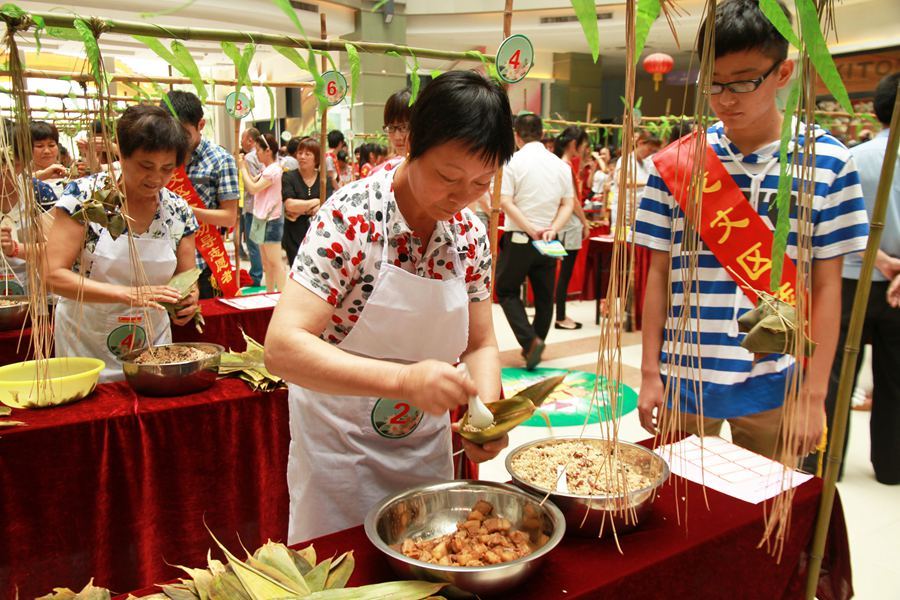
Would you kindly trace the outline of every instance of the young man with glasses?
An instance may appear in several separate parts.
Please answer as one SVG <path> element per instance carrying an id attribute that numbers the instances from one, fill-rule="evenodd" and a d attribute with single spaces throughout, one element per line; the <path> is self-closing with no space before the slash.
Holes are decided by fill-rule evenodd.
<path id="1" fill-rule="evenodd" d="M 691 202 L 684 174 L 693 161 L 693 134 L 654 155 L 636 220 L 634 241 L 653 250 L 643 313 L 643 352 L 639 410 L 642 426 L 654 433 L 660 429 L 664 403 L 677 398 L 685 415 L 676 429 L 716 436 L 724 420 L 729 420 L 734 442 L 762 455 L 779 458 L 782 405 L 794 363 L 791 355 L 756 356 L 742 347 L 736 319 L 751 309 L 758 299 L 755 290 L 769 291 L 775 207 L 779 176 L 779 142 L 783 116 L 776 104 L 776 93 L 790 83 L 795 64 L 787 58 L 788 44 L 758 8 L 758 0 L 726 0 L 716 6 L 714 79 L 706 92 L 719 121 L 707 129 L 704 165 L 708 177 L 701 206 L 690 207 L 699 213 L 700 247 L 684 229 L 684 210 Z M 813 451 L 823 436 L 828 375 L 836 348 L 841 309 L 841 270 L 844 255 L 865 249 L 868 223 L 856 168 L 848 150 L 835 138 L 818 127 L 811 129 L 800 126 L 800 137 L 793 140 L 789 151 L 801 153 L 796 159 L 808 165 L 815 184 L 813 200 L 810 335 L 818 346 L 807 364 L 801 396 L 803 414 L 798 443 L 788 453 L 801 456 Z M 790 235 L 787 242 L 784 273 L 778 292 L 787 302 L 796 291 L 797 227 L 797 193 L 802 181 L 796 177 L 792 184 Z M 814 155 L 803 156 L 804 136 L 814 136 Z M 687 266 L 697 264 L 693 282 L 688 279 Z M 703 48 L 703 30 L 697 47 Z M 679 319 L 689 309 L 689 318 Z"/>

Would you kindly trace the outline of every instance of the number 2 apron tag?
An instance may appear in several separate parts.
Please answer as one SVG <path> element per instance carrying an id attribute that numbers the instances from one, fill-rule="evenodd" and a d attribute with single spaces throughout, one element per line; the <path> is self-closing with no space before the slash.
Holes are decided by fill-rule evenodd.
<path id="1" fill-rule="evenodd" d="M 391 439 L 397 439 L 407 437 L 417 428 L 425 413 L 405 402 L 386 398 L 379 398 L 372 409 L 371 418 L 372 425 L 376 432 L 383 437 Z"/>

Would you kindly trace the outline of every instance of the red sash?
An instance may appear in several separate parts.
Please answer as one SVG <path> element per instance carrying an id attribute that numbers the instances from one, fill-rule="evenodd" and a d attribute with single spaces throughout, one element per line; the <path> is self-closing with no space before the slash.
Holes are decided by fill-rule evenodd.
<path id="1" fill-rule="evenodd" d="M 768 291 L 772 259 L 773 232 L 751 205 L 712 148 L 706 144 L 703 196 L 699 217 L 699 233 L 703 241 L 753 304 L 758 304 L 758 290 Z M 683 137 L 654 155 L 652 159 L 660 175 L 686 215 L 689 198 L 688 190 L 692 172 L 695 133 Z M 794 262 L 785 254 L 780 286 L 772 294 L 790 304 L 796 304 L 796 268 Z"/>
<path id="2" fill-rule="evenodd" d="M 221 235 L 215 227 L 210 225 L 201 223 L 196 235 L 196 246 L 204 260 L 209 267 L 220 289 L 225 297 L 235 297 L 238 292 L 238 284 L 234 276 L 234 272 Z M 167 186 L 168 189 L 183 198 L 191 207 L 205 209 L 206 207 L 187 175 L 184 166 L 177 169 Z"/>

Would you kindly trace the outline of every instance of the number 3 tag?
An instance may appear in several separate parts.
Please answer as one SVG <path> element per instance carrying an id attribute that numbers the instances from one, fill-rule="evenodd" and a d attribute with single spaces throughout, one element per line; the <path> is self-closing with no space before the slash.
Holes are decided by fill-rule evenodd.
<path id="1" fill-rule="evenodd" d="M 503 41 L 498 50 L 496 60 L 496 66 L 499 77 L 507 83 L 516 83 L 524 79 L 534 64 L 534 48 L 528 37 L 520 34 L 515 34 Z"/>
<path id="2" fill-rule="evenodd" d="M 403 438 L 409 435 L 417 428 L 425 413 L 405 402 L 386 398 L 381 398 L 376 401 L 371 414 L 372 425 L 376 432 L 383 437 L 391 439 Z"/>

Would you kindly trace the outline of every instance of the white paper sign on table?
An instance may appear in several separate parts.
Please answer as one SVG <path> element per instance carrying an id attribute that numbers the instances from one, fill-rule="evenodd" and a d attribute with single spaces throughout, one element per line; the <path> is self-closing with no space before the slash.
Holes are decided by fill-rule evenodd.
<path id="1" fill-rule="evenodd" d="M 238 310 L 249 310 L 267 308 L 274 308 L 277 304 L 281 294 L 279 293 L 271 293 L 267 294 L 257 294 L 246 296 L 242 296 L 231 298 L 219 298 L 219 301 Z"/>
<path id="2" fill-rule="evenodd" d="M 691 436 L 679 442 L 657 448 L 655 452 L 667 461 L 672 472 L 686 479 L 747 502 L 757 504 L 776 496 L 784 490 L 796 487 L 810 480 L 814 476 L 789 469 L 781 464 L 717 437 L 705 437 L 701 440 L 698 436 Z"/>

